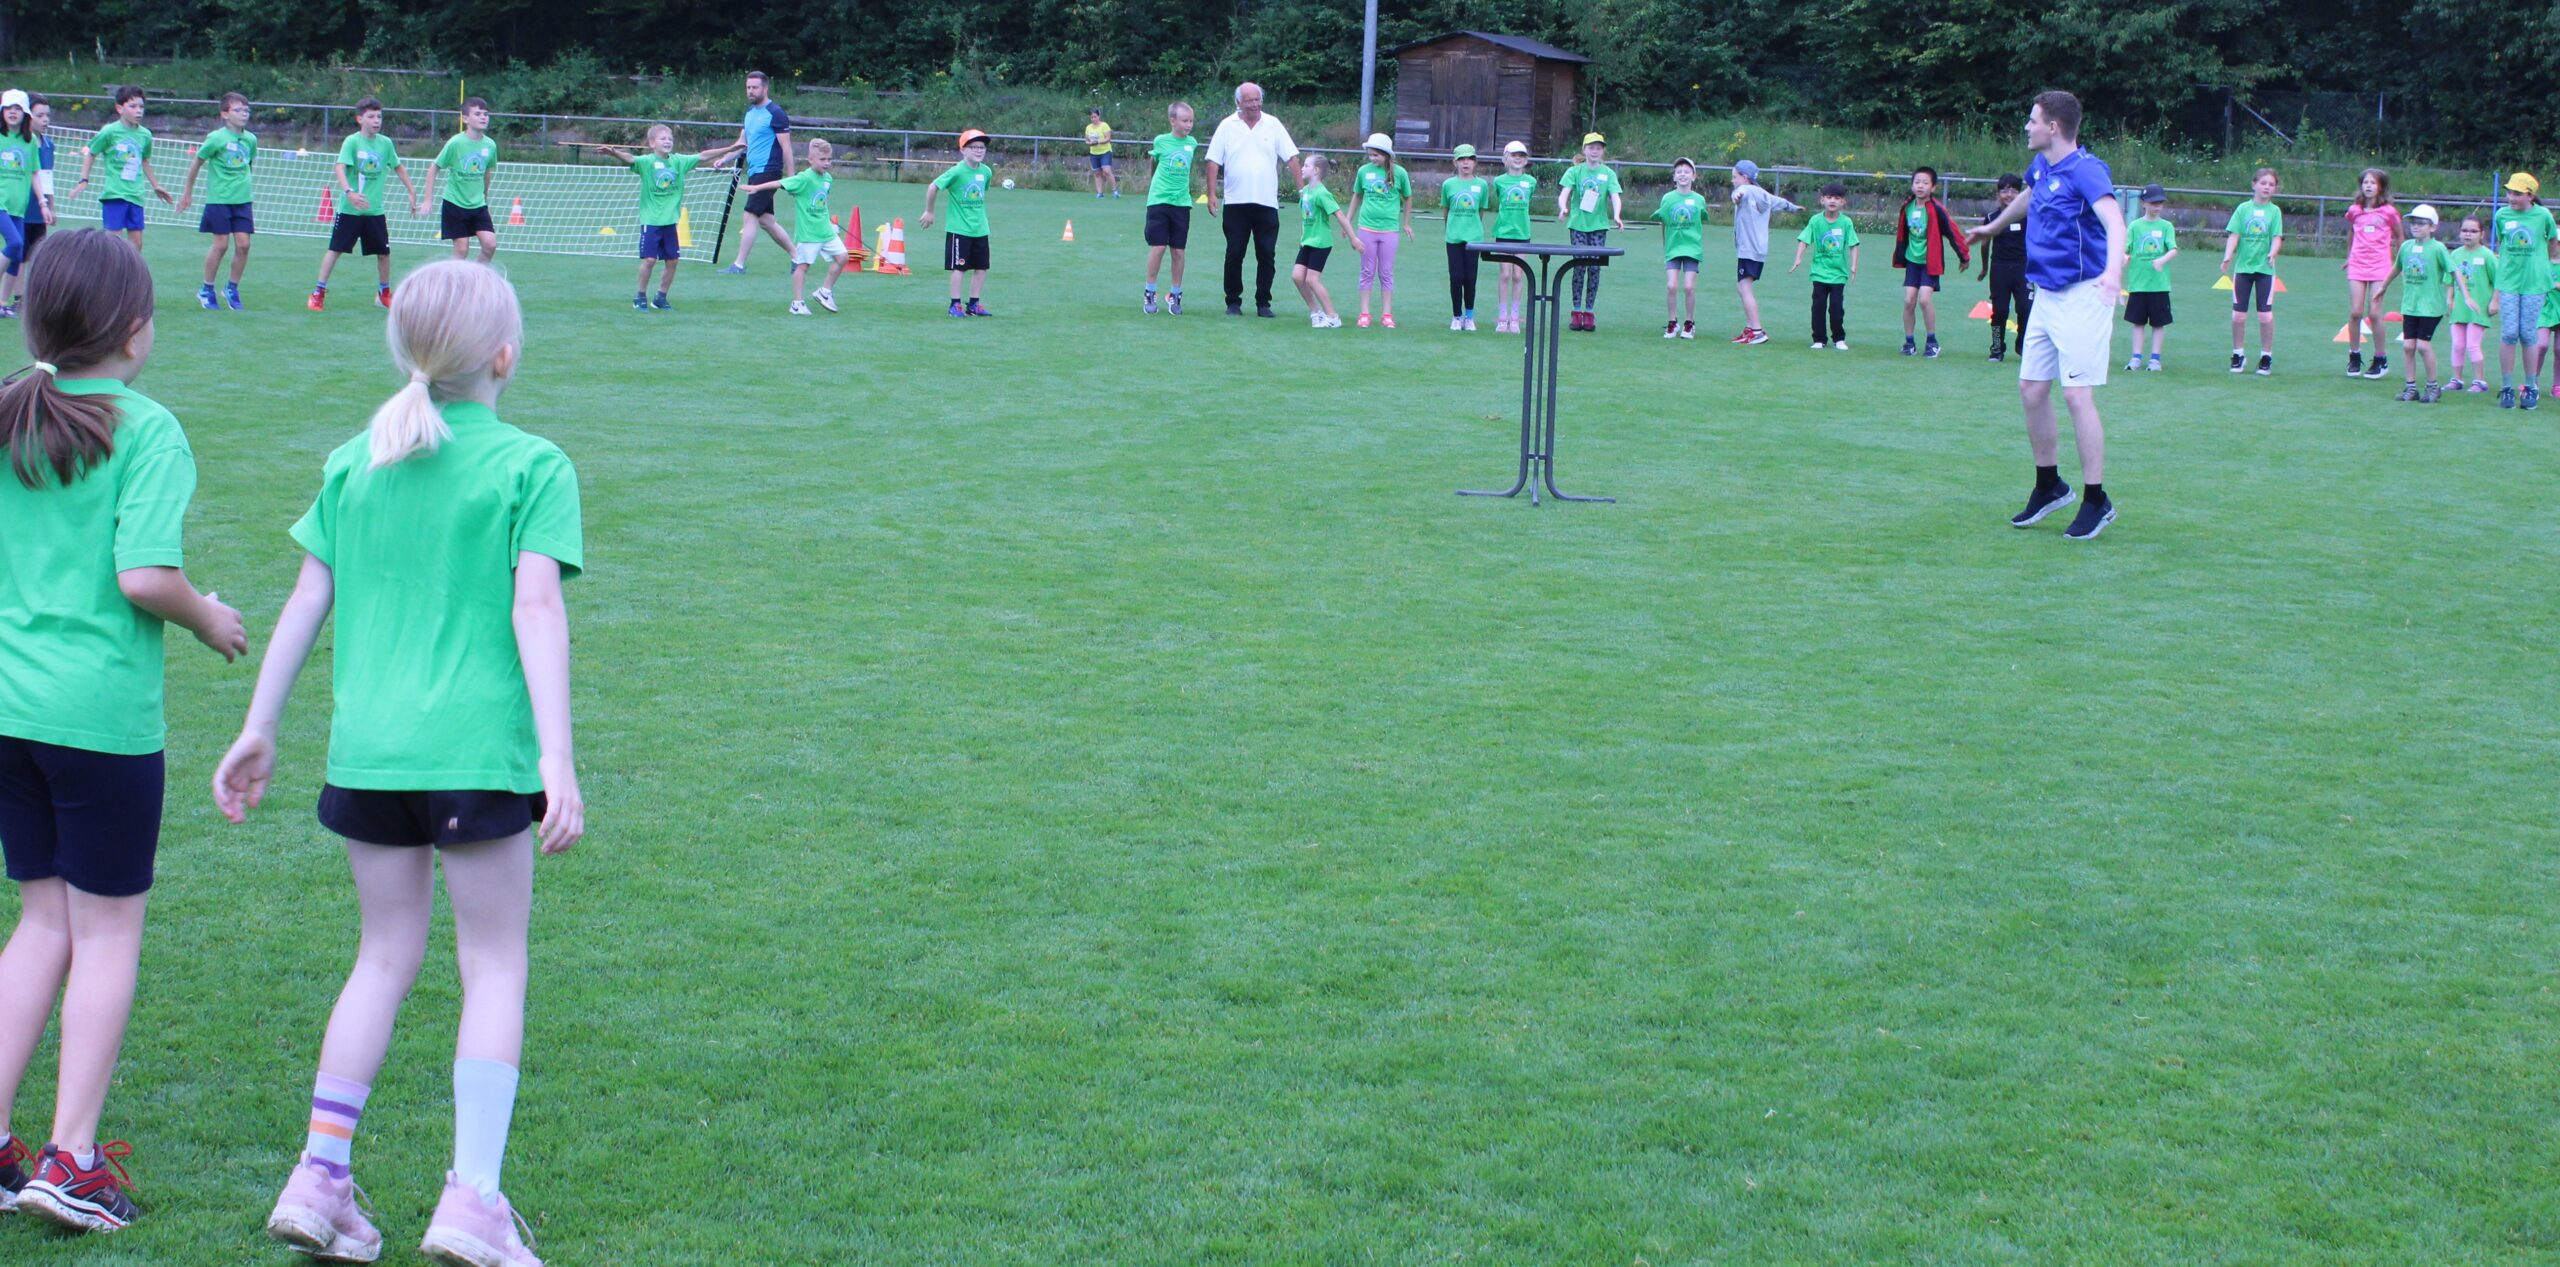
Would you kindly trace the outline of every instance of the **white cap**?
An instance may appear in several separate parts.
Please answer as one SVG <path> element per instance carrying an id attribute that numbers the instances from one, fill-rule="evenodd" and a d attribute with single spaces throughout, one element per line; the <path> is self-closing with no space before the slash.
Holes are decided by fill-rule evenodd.
<path id="1" fill-rule="evenodd" d="M 2420 204 L 2409 213 L 2408 218 L 2425 220 L 2431 222 L 2439 221 L 2440 217 L 2436 209 L 2430 204 Z"/>
<path id="2" fill-rule="evenodd" d="M 10 89 L 0 93 L 0 108 L 14 106 L 24 109 L 30 108 L 30 99 L 26 92 L 19 89 Z"/>
<path id="3" fill-rule="evenodd" d="M 1516 139 L 1507 143 L 1503 150 L 1506 155 L 1515 153 L 1525 155 L 1530 154 L 1530 149 L 1525 142 Z"/>
<path id="4" fill-rule="evenodd" d="M 1393 140 L 1386 134 L 1381 132 L 1372 132 L 1364 142 L 1364 148 L 1379 150 L 1392 156 L 1394 152 Z"/>

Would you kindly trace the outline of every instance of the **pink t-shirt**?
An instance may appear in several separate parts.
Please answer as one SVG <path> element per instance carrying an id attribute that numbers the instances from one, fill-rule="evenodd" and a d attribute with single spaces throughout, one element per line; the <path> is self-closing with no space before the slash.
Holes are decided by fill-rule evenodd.
<path id="1" fill-rule="evenodd" d="M 2386 204 L 2375 208 L 2350 208 L 2344 212 L 2349 234 L 2347 273 L 2350 280 L 2362 282 L 2387 281 L 2393 274 L 2392 250 L 2401 227 L 2401 216 L 2395 207 Z"/>

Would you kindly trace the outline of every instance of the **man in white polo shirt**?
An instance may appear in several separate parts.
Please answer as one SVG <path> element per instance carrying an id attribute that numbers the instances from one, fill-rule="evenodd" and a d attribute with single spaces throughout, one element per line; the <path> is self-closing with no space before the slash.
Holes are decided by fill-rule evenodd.
<path id="1" fill-rule="evenodd" d="M 1209 211 L 1222 219 L 1226 241 L 1224 285 L 1228 316 L 1242 316 L 1243 258 L 1249 240 L 1257 256 L 1256 315 L 1273 318 L 1271 303 L 1280 202 L 1280 172 L 1300 151 L 1279 119 L 1264 113 L 1262 88 L 1248 81 L 1235 89 L 1236 112 L 1219 122 L 1206 153 Z"/>

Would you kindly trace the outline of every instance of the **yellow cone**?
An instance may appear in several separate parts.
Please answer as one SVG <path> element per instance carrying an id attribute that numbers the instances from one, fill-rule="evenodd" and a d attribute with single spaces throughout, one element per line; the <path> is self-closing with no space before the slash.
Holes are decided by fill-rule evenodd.
<path id="1" fill-rule="evenodd" d="M 689 209 L 680 207 L 678 220 L 676 224 L 676 232 L 680 249 L 690 249 L 693 245 L 689 217 Z"/>
<path id="2" fill-rule="evenodd" d="M 612 226 L 608 225 L 599 228 L 599 236 L 617 236 L 617 232 Z"/>

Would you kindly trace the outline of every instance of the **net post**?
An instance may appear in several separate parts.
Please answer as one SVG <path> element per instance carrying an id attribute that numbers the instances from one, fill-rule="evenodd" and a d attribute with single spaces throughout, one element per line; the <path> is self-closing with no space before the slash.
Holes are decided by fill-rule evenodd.
<path id="1" fill-rule="evenodd" d="M 709 257 L 709 262 L 716 264 L 724 251 L 726 238 L 736 203 L 736 193 L 744 174 L 742 161 L 739 167 L 732 169 L 732 176 L 727 194 L 724 198 L 719 225 L 716 231 L 714 244 Z"/>

